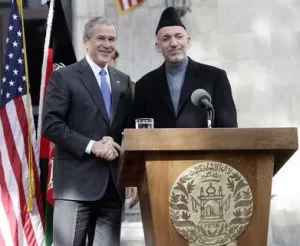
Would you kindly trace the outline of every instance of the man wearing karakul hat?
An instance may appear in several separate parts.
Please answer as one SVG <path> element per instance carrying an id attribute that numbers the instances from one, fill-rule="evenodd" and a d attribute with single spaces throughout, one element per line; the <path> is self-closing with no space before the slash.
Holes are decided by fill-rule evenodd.
<path id="1" fill-rule="evenodd" d="M 184 26 L 174 8 L 170 7 L 163 11 L 156 30 L 156 41 L 155 46 L 157 51 L 162 54 L 165 60 L 163 64 L 158 68 L 146 74 L 136 83 L 135 92 L 135 118 L 154 118 L 154 122 L 155 128 L 207 128 L 207 123 L 206 110 L 198 108 L 191 103 L 191 95 L 193 91 L 200 88 L 205 90 L 211 95 L 213 104 L 215 111 L 215 120 L 212 127 L 237 127 L 237 121 L 236 108 L 233 99 L 230 84 L 225 71 L 215 67 L 196 62 L 187 56 L 187 50 L 191 44 L 191 39 L 187 34 L 185 26 Z"/>

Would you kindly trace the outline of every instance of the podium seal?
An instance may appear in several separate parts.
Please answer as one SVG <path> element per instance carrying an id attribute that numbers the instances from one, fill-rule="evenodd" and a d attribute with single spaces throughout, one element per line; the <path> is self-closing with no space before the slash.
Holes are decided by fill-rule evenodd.
<path id="1" fill-rule="evenodd" d="M 170 192 L 169 199 L 169 211 L 171 219 L 175 228 L 185 239 L 189 241 L 189 246 L 204 246 L 209 245 L 218 246 L 225 245 L 229 246 L 237 245 L 237 238 L 244 232 L 248 225 L 252 216 L 253 208 L 253 198 L 251 189 L 245 177 L 238 171 L 232 167 L 223 163 L 211 161 L 204 161 L 196 164 L 186 169 L 176 180 Z"/>

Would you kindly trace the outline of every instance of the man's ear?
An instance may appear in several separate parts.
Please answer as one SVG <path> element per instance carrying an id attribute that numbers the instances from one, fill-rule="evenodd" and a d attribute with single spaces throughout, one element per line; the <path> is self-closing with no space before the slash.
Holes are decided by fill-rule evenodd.
<path id="1" fill-rule="evenodd" d="M 161 50 L 157 42 L 155 44 L 155 48 L 158 53 L 161 53 Z"/>
<path id="2" fill-rule="evenodd" d="M 188 48 L 190 48 L 192 44 L 192 41 L 190 36 L 188 36 L 187 39 L 187 44 Z"/>
<path id="3" fill-rule="evenodd" d="M 86 49 L 88 48 L 88 38 L 87 37 L 83 37 L 83 42 Z"/>

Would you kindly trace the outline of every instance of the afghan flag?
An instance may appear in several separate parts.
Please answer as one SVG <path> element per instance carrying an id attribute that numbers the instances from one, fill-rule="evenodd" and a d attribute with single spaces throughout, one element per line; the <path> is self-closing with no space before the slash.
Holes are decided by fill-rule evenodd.
<path id="1" fill-rule="evenodd" d="M 51 0 L 49 3 L 49 12 L 47 22 L 47 28 L 44 49 L 44 56 L 42 68 L 42 78 L 40 92 L 39 110 L 38 131 L 38 139 L 40 142 L 40 158 L 41 178 L 41 182 L 45 207 L 45 224 L 46 246 L 51 246 L 53 242 L 53 209 L 54 201 L 52 195 L 53 191 L 52 180 L 52 172 L 53 160 L 55 149 L 54 144 L 45 138 L 41 136 L 41 124 L 42 126 L 41 118 L 43 107 L 43 103 L 49 80 L 53 70 L 61 68 L 76 62 L 76 58 L 67 24 L 62 5 L 60 0 Z"/>

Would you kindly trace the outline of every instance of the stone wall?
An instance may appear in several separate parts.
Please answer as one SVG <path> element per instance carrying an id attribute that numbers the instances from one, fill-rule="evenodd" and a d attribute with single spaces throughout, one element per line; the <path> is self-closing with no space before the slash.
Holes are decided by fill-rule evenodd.
<path id="1" fill-rule="evenodd" d="M 300 117 L 298 111 L 300 103 L 300 85 L 298 81 L 300 76 L 300 32 L 300 2 L 296 0 L 262 0 L 258 1 L 238 0 L 192 0 L 191 12 L 182 18 L 192 39 L 192 45 L 188 53 L 190 57 L 200 62 L 220 67 L 226 70 L 231 83 L 238 111 L 238 119 L 240 127 L 267 127 L 300 125 Z M 119 28 L 119 38 L 118 42 L 120 53 L 119 68 L 131 75 L 133 80 L 138 80 L 142 75 L 162 64 L 162 58 L 154 49 L 155 37 L 155 30 L 161 13 L 165 6 L 165 0 L 147 0 L 145 4 L 130 14 L 120 15 L 115 6 L 115 1 L 105 0 L 105 14 L 115 19 Z"/>
<path id="2" fill-rule="evenodd" d="M 269 127 L 300 126 L 300 120 L 299 108 L 300 104 L 300 59 L 300 0 L 261 0 L 257 1 L 241 0 L 192 0 L 191 13 L 187 13 L 183 20 L 192 39 L 192 45 L 188 53 L 191 58 L 197 61 L 220 67 L 226 70 L 231 83 L 234 97 L 237 106 L 239 127 Z M 106 15 L 115 19 L 119 28 L 118 39 L 118 49 L 120 53 L 118 68 L 129 74 L 135 82 L 147 72 L 159 66 L 164 61 L 154 48 L 155 38 L 155 30 L 161 13 L 165 7 L 165 0 L 146 0 L 145 4 L 130 14 L 120 15 L 113 0 L 73 0 L 73 40 L 78 60 L 82 58 L 85 53 L 82 43 L 83 24 L 91 17 L 97 15 Z M 125 209 L 125 216 L 122 231 L 122 246 L 144 245 L 143 236 L 138 207 L 132 211 Z"/>

